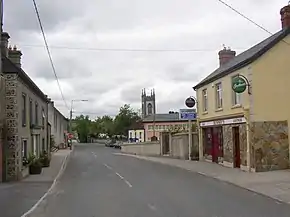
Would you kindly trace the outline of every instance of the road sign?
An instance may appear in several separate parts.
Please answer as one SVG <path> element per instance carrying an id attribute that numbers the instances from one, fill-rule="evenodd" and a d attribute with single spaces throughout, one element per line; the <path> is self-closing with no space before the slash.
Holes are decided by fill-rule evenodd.
<path id="1" fill-rule="evenodd" d="M 180 109 L 180 119 L 187 120 L 192 120 L 196 119 L 197 116 L 196 113 L 195 109 Z"/>

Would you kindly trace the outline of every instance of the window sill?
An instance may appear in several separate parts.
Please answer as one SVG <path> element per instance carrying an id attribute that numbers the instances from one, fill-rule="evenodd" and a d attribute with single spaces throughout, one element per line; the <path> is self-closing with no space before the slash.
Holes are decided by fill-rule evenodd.
<path id="1" fill-rule="evenodd" d="M 223 111 L 223 108 L 219 108 L 215 110 L 215 112 L 219 112 Z"/>
<path id="2" fill-rule="evenodd" d="M 237 105 L 234 105 L 233 104 L 232 109 L 241 108 L 243 106 L 240 104 L 235 104 Z"/>
<path id="3" fill-rule="evenodd" d="M 205 111 L 201 114 L 205 115 L 208 114 L 208 111 Z"/>

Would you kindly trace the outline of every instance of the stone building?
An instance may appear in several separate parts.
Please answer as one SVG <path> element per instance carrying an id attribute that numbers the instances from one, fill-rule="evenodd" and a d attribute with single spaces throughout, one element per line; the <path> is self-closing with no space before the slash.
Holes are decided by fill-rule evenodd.
<path id="1" fill-rule="evenodd" d="M 9 33 L 2 33 L 1 44 L 1 48 L 4 52 L 2 57 L 3 71 L 6 82 L 5 98 L 6 106 L 5 112 L 6 128 L 5 146 L 3 150 L 4 164 L 5 171 L 3 173 L 5 181 L 17 180 L 22 178 L 22 169 L 24 168 L 22 164 L 22 158 L 28 158 L 30 154 L 33 154 L 39 156 L 43 150 L 48 150 L 48 134 L 47 130 L 48 124 L 48 98 L 29 77 L 21 68 L 21 60 L 22 52 L 15 47 L 8 47 Z"/>
<path id="2" fill-rule="evenodd" d="M 290 92 L 290 75 L 289 71 L 290 65 L 289 59 L 290 51 L 289 47 L 290 41 L 290 4 L 280 10 L 282 26 L 281 30 L 254 46 L 238 55 L 229 48 L 225 48 L 219 52 L 219 67 L 194 87 L 197 93 L 198 110 L 200 159 L 210 161 L 232 167 L 236 167 L 250 171 L 265 171 L 283 169 L 289 168 L 289 140 L 290 102 L 287 97 Z"/>
<path id="3" fill-rule="evenodd" d="M 141 114 L 142 118 L 144 118 L 149 115 L 156 114 L 156 101 L 154 88 L 153 91 L 152 89 L 150 95 L 147 95 L 145 89 L 142 90 L 141 99 L 141 104 L 142 102 L 141 109 Z"/>

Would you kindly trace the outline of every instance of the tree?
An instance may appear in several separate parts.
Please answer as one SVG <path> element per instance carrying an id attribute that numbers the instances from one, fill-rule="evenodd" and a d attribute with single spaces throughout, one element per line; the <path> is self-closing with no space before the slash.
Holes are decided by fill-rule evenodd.
<path id="1" fill-rule="evenodd" d="M 90 121 L 89 116 L 79 115 L 81 116 L 77 116 L 74 120 L 76 126 L 75 126 L 73 130 L 76 130 L 78 134 L 78 139 L 79 137 L 80 142 L 84 143 L 88 142 L 88 136 L 90 135 L 91 131 L 91 119 Z"/>
<path id="2" fill-rule="evenodd" d="M 131 108 L 129 104 L 126 104 L 120 108 L 118 113 L 114 120 L 114 130 L 115 134 L 122 135 L 126 136 L 129 129 L 135 124 L 139 121 L 141 120 L 141 119 L 135 111 Z"/>

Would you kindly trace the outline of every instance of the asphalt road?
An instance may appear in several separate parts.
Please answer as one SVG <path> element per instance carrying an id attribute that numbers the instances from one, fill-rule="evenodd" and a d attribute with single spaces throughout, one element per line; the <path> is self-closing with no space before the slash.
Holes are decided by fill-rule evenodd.
<path id="1" fill-rule="evenodd" d="M 232 185 L 188 171 L 173 167 L 134 158 L 123 156 L 114 155 L 115 149 L 91 145 L 77 145 L 72 155 L 65 172 L 53 191 L 39 206 L 31 216 L 36 217 L 147 217 L 266 217 L 290 217 L 290 206 L 266 197 Z"/>
<path id="2" fill-rule="evenodd" d="M 45 182 L 41 181 L 39 182 L 25 182 L 5 183 L 1 183 L 0 188 L 0 217 L 19 217 L 29 209 L 34 206 L 34 204 L 45 194 L 53 182 Z"/>

